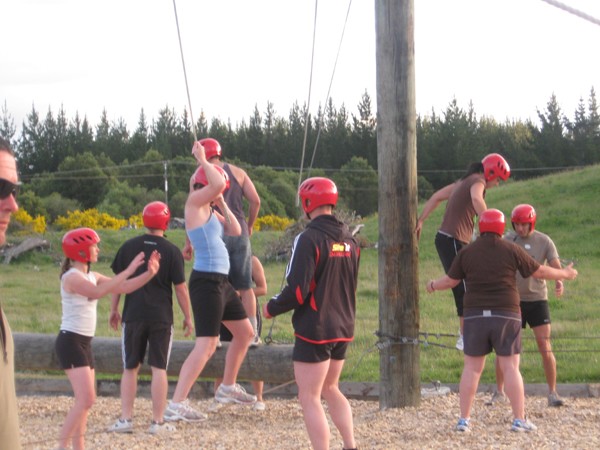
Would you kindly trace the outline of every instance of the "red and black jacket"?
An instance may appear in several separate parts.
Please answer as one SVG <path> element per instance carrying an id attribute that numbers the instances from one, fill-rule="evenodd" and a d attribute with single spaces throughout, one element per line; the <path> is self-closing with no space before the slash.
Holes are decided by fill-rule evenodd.
<path id="1" fill-rule="evenodd" d="M 282 291 L 268 302 L 267 309 L 270 315 L 274 316 L 293 310 L 292 323 L 294 328 L 295 336 L 306 341 L 319 344 L 353 340 L 356 304 L 356 293 L 360 253 L 359 245 L 345 224 L 332 215 L 320 215 L 311 221 L 305 230 L 296 236 L 292 250 L 292 255 L 286 270 L 287 284 Z"/>

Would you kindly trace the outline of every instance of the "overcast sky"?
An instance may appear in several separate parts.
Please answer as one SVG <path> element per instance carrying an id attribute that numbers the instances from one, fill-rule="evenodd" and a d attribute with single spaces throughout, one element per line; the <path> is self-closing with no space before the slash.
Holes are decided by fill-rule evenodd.
<path id="1" fill-rule="evenodd" d="M 43 118 L 50 107 L 55 115 L 62 105 L 69 120 L 78 112 L 96 126 L 105 108 L 111 121 L 122 117 L 133 131 L 143 107 L 148 119 L 157 118 L 159 110 L 168 105 L 179 114 L 188 106 L 172 0 L 0 0 L 2 43 L 0 47 L 0 99 L 19 126 L 34 105 Z M 600 27 L 539 0 L 415 0 L 415 41 L 417 113 L 441 113 L 454 97 L 464 109 L 471 100 L 478 115 L 494 116 L 497 120 L 531 118 L 537 121 L 536 109 L 543 109 L 554 92 L 564 113 L 571 118 L 581 96 L 587 101 L 592 86 L 600 96 Z M 264 113 L 268 101 L 273 103 L 277 114 L 286 118 L 293 102 L 307 103 L 308 97 L 315 0 L 176 0 L 194 118 L 202 111 L 208 118 L 217 117 L 235 124 L 251 115 L 255 105 Z M 333 103 L 354 113 L 363 93 L 368 91 L 376 108 L 374 5 L 373 0 L 353 0 L 331 91 Z M 311 104 L 312 110 L 325 101 L 348 7 L 348 0 L 319 0 Z M 572 6 L 600 19 L 600 0 L 562 0 Z"/>

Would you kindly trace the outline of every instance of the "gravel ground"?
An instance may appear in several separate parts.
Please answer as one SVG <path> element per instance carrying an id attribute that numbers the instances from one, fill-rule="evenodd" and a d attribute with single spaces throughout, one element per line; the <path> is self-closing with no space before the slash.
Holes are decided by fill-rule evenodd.
<path id="1" fill-rule="evenodd" d="M 450 394 L 445 396 L 424 398 L 418 408 L 393 409 L 381 411 L 377 402 L 351 400 L 354 414 L 356 438 L 360 449 L 531 449 L 585 449 L 600 448 L 600 402 L 598 398 L 569 398 L 563 408 L 548 408 L 545 397 L 527 397 L 526 404 L 529 419 L 538 426 L 538 431 L 530 433 L 510 433 L 511 413 L 508 404 L 489 406 L 483 404 L 488 394 L 478 394 L 473 410 L 471 434 L 452 431 L 458 416 L 458 394 Z M 119 398 L 99 397 L 90 414 L 86 441 L 88 449 L 172 449 L 176 450 L 197 449 L 225 450 L 230 449 L 258 450 L 275 449 L 310 449 L 299 405 L 296 399 L 266 398 L 266 411 L 258 412 L 246 406 L 227 406 L 210 414 L 207 421 L 196 424 L 176 423 L 177 431 L 160 436 L 154 436 L 147 433 L 150 417 L 150 400 L 143 398 L 136 399 L 135 431 L 131 434 L 111 434 L 103 432 L 118 416 L 120 409 Z M 23 449 L 55 449 L 57 444 L 55 438 L 73 399 L 68 396 L 20 396 L 19 401 Z M 342 445 L 336 430 L 332 430 L 331 449 L 340 449 Z M 211 400 L 199 400 L 191 403 L 199 409 L 207 411 Z"/>

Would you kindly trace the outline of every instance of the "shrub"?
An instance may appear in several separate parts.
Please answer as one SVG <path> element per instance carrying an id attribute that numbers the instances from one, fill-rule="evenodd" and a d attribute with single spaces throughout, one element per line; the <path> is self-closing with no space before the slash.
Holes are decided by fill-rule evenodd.
<path id="1" fill-rule="evenodd" d="M 280 217 L 275 215 L 265 215 L 257 219 L 254 225 L 254 231 L 283 231 L 295 221 L 284 217 Z"/>
<path id="2" fill-rule="evenodd" d="M 117 230 L 127 226 L 128 222 L 124 219 L 118 219 L 113 217 L 106 213 L 100 213 L 97 209 L 93 208 L 84 211 L 76 210 L 72 212 L 70 210 L 67 214 L 68 217 L 60 216 L 56 219 L 55 224 L 65 230 L 82 227 L 88 227 L 94 229 L 108 229 Z"/>
<path id="3" fill-rule="evenodd" d="M 12 216 L 14 221 L 21 225 L 20 230 L 16 233 L 21 234 L 28 234 L 32 232 L 36 233 L 41 234 L 45 233 L 46 229 L 46 221 L 44 216 L 38 214 L 34 219 L 25 209 L 21 208 L 16 212 Z"/>

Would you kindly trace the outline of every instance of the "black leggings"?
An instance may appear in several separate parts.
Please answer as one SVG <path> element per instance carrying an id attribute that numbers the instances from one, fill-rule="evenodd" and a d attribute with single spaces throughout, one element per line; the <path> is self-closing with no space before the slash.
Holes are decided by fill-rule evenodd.
<path id="1" fill-rule="evenodd" d="M 466 244 L 448 235 L 438 232 L 435 237 L 435 246 L 444 269 L 445 273 L 447 274 L 455 257 L 458 253 Z M 463 299 L 465 291 L 465 284 L 463 279 L 456 287 L 455 286 L 452 290 L 454 297 L 458 317 L 463 317 Z"/>

